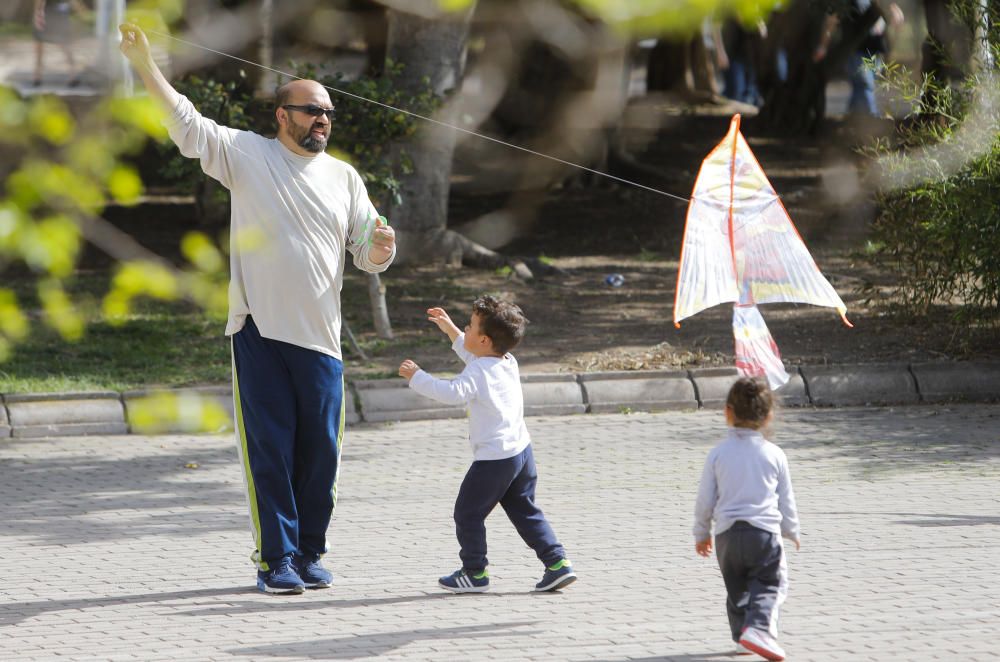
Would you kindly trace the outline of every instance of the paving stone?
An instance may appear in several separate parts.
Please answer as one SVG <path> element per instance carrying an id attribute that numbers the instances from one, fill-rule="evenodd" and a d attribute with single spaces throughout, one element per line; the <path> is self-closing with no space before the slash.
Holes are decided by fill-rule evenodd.
<path id="1" fill-rule="evenodd" d="M 360 426 L 348 437 L 326 563 L 337 575 L 333 588 L 294 596 L 268 596 L 254 591 L 245 497 L 231 434 L 60 438 L 0 443 L 0 519 L 4 524 L 2 555 L 17 559 L 19 572 L 6 577 L 0 596 L 0 658 L 15 650 L 17 660 L 82 659 L 123 660 L 182 659 L 242 661 L 268 659 L 499 660 L 731 661 L 723 586 L 715 560 L 696 556 L 690 531 L 695 490 L 707 452 L 726 432 L 718 410 L 651 414 L 535 417 L 530 424 L 539 472 L 538 502 L 573 560 L 581 580 L 557 595 L 530 592 L 543 570 L 499 508 L 487 520 L 492 586 L 484 595 L 452 596 L 436 589 L 436 578 L 459 567 L 451 509 L 470 458 L 465 420 L 443 420 Z M 995 624 L 1000 614 L 992 586 L 1000 534 L 995 505 L 1000 462 L 997 446 L 1000 404 L 944 404 L 892 408 L 782 409 L 773 434 L 789 458 L 803 531 L 802 551 L 787 549 L 791 591 L 782 609 L 781 640 L 791 659 L 808 662 L 839 660 L 994 660 Z M 648 568 L 643 583 L 635 584 L 635 567 Z M 208 565 L 189 562 L 192 556 L 213 559 Z"/>
<path id="2" fill-rule="evenodd" d="M 913 376 L 905 364 L 885 364 L 880 365 L 828 366 L 800 366 L 800 372 L 805 380 L 809 395 L 814 405 L 821 406 L 843 406 L 916 403 L 919 399 Z"/>
<path id="3" fill-rule="evenodd" d="M 926 402 L 959 401 L 994 401 L 1000 399 L 1000 362 L 957 362 L 955 363 L 919 363 L 911 366 L 922 400 Z"/>
<path id="4" fill-rule="evenodd" d="M 697 408 L 698 404 L 693 383 L 686 372 L 672 372 L 660 371 L 638 372 L 615 371 L 580 374 L 579 378 L 589 413 L 617 413 L 625 411 L 658 411 Z"/>

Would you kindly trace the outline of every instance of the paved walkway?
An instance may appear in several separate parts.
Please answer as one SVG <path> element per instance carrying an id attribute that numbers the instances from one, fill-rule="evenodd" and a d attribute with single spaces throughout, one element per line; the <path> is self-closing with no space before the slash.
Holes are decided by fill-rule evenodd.
<path id="1" fill-rule="evenodd" d="M 499 512 L 489 519 L 493 592 L 455 597 L 435 589 L 436 577 L 458 566 L 450 516 L 453 498 L 469 458 L 464 420 L 424 421 L 349 430 L 329 563 L 339 576 L 333 589 L 283 598 L 255 592 L 241 482 L 230 437 L 81 437 L 44 440 L 4 439 L 0 445 L 0 659 L 227 660 L 255 659 L 560 660 L 730 660 L 720 576 L 714 562 L 696 557 L 689 531 L 696 484 L 705 454 L 724 430 L 719 412 L 531 418 L 541 476 L 539 498 L 580 572 L 581 580 L 563 594 L 530 594 L 541 568 Z M 775 438 L 789 454 L 804 531 L 802 552 L 790 552 L 791 593 L 785 611 L 783 640 L 791 660 L 995 660 L 1000 607 L 996 584 L 996 551 L 1000 545 L 1000 405 L 783 411 Z"/>

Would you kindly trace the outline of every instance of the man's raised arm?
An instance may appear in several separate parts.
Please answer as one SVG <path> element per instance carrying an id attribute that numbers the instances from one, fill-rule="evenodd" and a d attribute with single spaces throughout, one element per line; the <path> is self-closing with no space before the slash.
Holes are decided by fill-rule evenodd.
<path id="1" fill-rule="evenodd" d="M 240 158 L 242 150 L 234 146 L 238 135 L 243 132 L 219 125 L 214 121 L 201 115 L 188 100 L 175 90 L 163 75 L 153 59 L 147 37 L 139 27 L 133 24 L 124 24 L 119 27 L 122 34 L 121 51 L 130 61 L 142 79 L 149 94 L 162 109 L 166 116 L 165 124 L 171 138 L 184 156 L 199 159 L 203 171 L 231 190 L 236 166 L 232 160 Z"/>
<path id="2" fill-rule="evenodd" d="M 134 24 L 124 23 L 118 27 L 122 35 L 121 51 L 130 62 L 141 78 L 150 96 L 155 99 L 168 114 L 174 111 L 180 99 L 180 95 L 170 84 L 163 75 L 153 58 L 148 40 L 141 28 Z"/>

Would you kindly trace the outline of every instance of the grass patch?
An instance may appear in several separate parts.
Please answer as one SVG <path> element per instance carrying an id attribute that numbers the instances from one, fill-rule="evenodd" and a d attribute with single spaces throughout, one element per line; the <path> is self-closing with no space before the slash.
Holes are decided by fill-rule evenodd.
<path id="1" fill-rule="evenodd" d="M 104 320 L 99 308 L 99 296 L 107 287 L 107 274 L 79 276 L 69 288 L 87 323 L 85 336 L 77 342 L 68 342 L 38 320 L 37 302 L 32 291 L 33 281 L 26 279 L 8 284 L 17 291 L 23 307 L 34 320 L 30 336 L 15 347 L 12 356 L 0 365 L 0 393 L 42 393 L 64 391 L 126 390 L 159 386 L 176 386 L 228 382 L 231 374 L 229 342 L 224 336 L 225 321 L 211 318 L 194 306 L 180 302 L 141 301 L 122 325 L 112 325 Z"/>
<path id="2" fill-rule="evenodd" d="M 46 393 L 72 391 L 121 391 L 146 388 L 230 383 L 231 377 L 230 341 L 224 336 L 225 319 L 213 319 L 194 306 L 183 302 L 139 301 L 123 325 L 111 325 L 101 316 L 100 300 L 108 288 L 110 275 L 105 272 L 85 272 L 79 274 L 66 286 L 87 322 L 85 335 L 79 342 L 67 342 L 41 322 L 34 280 L 29 276 L 14 276 L 5 281 L 3 286 L 12 289 L 33 321 L 30 336 L 15 347 L 12 356 L 0 365 L 0 393 Z M 396 335 L 392 342 L 377 338 L 373 328 L 365 274 L 347 268 L 342 293 L 343 314 L 371 362 L 361 362 L 344 332 L 340 337 L 349 379 L 377 379 L 397 376 L 394 368 L 385 366 L 387 356 L 423 356 L 431 353 L 448 356 L 448 340 L 425 319 L 427 306 L 446 305 L 461 327 L 467 320 L 472 300 L 482 292 L 464 282 L 462 270 L 442 273 L 431 270 L 401 269 L 382 276 L 389 293 L 389 308 Z"/>

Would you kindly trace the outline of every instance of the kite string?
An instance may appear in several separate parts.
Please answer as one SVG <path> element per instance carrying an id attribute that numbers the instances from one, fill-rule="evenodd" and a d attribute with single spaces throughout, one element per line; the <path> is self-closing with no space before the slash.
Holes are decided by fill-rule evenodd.
<path id="1" fill-rule="evenodd" d="M 689 198 L 679 196 L 630 180 L 619 177 L 544 153 L 432 118 L 330 86 L 324 85 L 325 88 L 336 93 L 391 110 L 443 127 L 533 155 L 553 161 L 661 195 L 689 203 Z M 248 64 L 289 78 L 302 80 L 302 77 L 233 55 L 164 33 L 147 29 L 147 33 L 168 38 L 183 44 Z"/>

